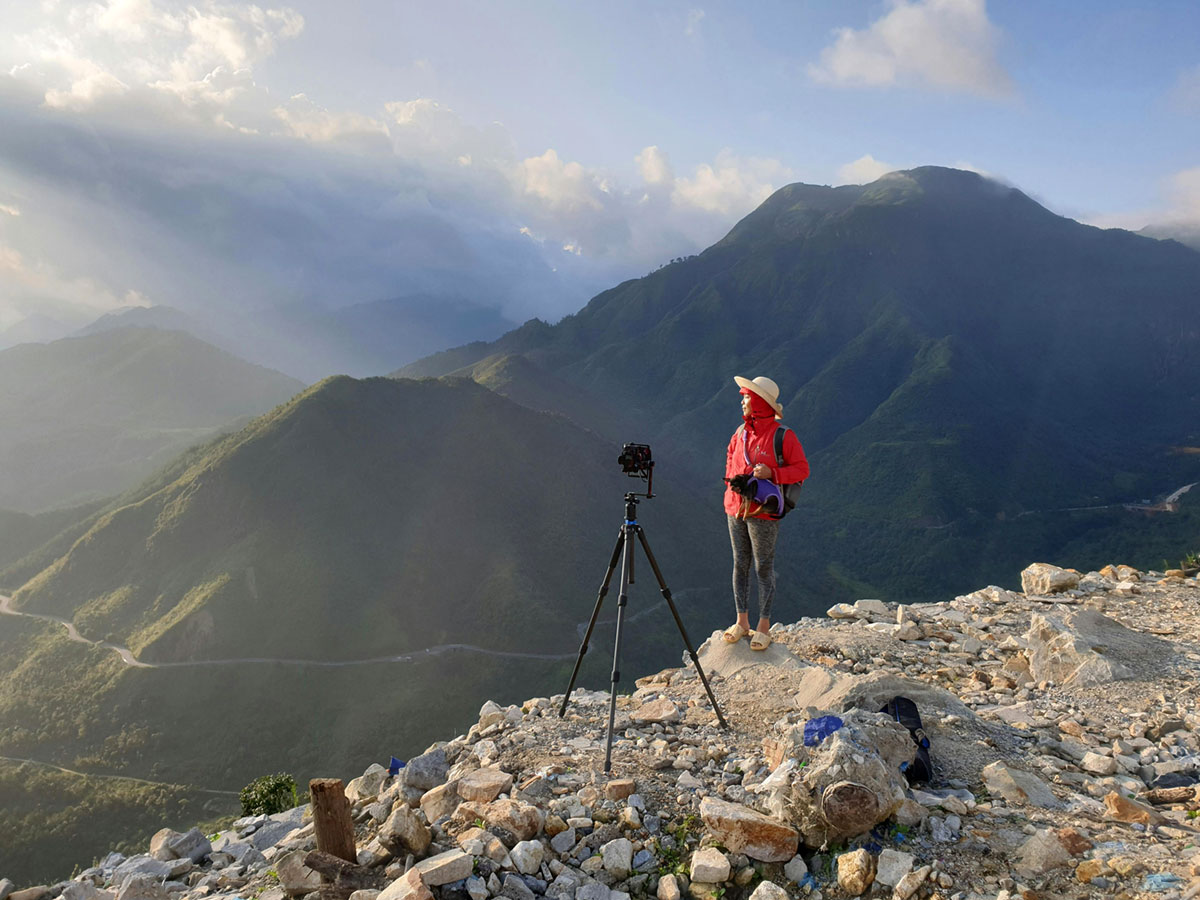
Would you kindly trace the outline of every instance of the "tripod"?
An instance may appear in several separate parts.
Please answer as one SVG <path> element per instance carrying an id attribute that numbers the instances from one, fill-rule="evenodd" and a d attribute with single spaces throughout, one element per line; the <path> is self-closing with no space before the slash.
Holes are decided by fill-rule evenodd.
<path id="1" fill-rule="evenodd" d="M 560 718 L 564 716 L 595 625 L 619 558 L 621 562 L 620 591 L 618 601 L 610 692 L 604 772 L 610 774 L 616 701 L 616 686 L 620 680 L 619 661 L 625 610 L 628 598 L 628 586 L 634 582 L 634 535 L 638 538 L 656 578 L 662 594 L 668 604 L 691 660 L 694 665 L 722 728 L 728 727 L 707 680 L 674 602 L 643 531 L 636 518 L 639 494 L 632 492 L 625 494 L 625 516 L 586 631 L 570 681 L 559 712 Z"/>

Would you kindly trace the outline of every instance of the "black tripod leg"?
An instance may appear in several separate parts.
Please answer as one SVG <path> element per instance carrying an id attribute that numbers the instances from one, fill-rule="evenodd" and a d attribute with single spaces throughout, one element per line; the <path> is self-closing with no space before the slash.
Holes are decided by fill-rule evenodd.
<path id="1" fill-rule="evenodd" d="M 589 641 L 600 612 L 603 601 L 608 591 L 612 576 L 616 568 L 625 540 L 625 531 L 623 527 L 620 531 L 607 569 L 588 625 L 582 642 L 570 681 L 559 712 L 560 718 L 564 716 L 580 670 L 583 659 L 589 648 Z"/>
<path id="2" fill-rule="evenodd" d="M 716 714 L 721 727 L 727 729 L 728 725 L 723 716 L 720 708 L 708 682 L 672 597 L 642 529 L 638 525 L 637 532 L 641 543 L 659 585 L 662 595 L 666 600 L 677 625 L 690 658 L 695 667 L 697 672 Z"/>
<path id="3" fill-rule="evenodd" d="M 624 614 L 628 599 L 628 588 L 632 574 L 634 546 L 629 530 L 637 526 L 627 525 L 623 527 L 624 543 L 624 551 L 622 561 L 622 571 L 618 601 L 612 672 L 610 684 L 610 698 L 604 771 L 606 774 L 611 773 L 611 760 L 617 689 L 620 678 L 619 666 Z"/>

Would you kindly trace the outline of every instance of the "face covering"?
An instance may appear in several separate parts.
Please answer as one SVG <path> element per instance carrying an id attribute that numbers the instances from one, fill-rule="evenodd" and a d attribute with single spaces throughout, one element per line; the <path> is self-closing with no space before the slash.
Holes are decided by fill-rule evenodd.
<path id="1" fill-rule="evenodd" d="M 744 389 L 740 392 L 750 397 L 750 414 L 742 414 L 748 428 L 754 431 L 756 422 L 763 420 L 769 423 L 774 421 L 775 411 L 767 401 L 755 392 Z"/>

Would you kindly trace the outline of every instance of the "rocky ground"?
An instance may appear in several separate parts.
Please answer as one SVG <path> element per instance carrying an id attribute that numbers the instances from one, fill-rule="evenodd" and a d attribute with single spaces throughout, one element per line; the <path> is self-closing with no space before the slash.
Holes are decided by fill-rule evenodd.
<path id="1" fill-rule="evenodd" d="M 942 603 L 905 608 L 872 600 L 832 608 L 827 617 L 774 628 L 774 644 L 763 654 L 710 637 L 698 654 L 730 727 L 721 729 L 691 661 L 639 681 L 635 692 L 618 696 L 612 774 L 603 773 L 608 694 L 577 690 L 561 719 L 558 698 L 534 698 L 517 708 L 486 704 L 469 733 L 431 748 L 393 778 L 376 765 L 345 786 L 357 830 L 357 862 L 349 865 L 318 853 L 309 808 L 240 820 L 219 836 L 161 831 L 144 856 L 110 857 L 66 883 L 20 889 L 0 879 L 0 900 L 200 900 L 206 898 L 352 897 L 356 900 L 535 900 L 720 899 L 859 896 L 956 900 L 1109 897 L 1200 898 L 1200 651 L 1200 582 L 1186 573 L 1140 573 L 1122 566 L 1084 575 L 1035 564 L 1023 574 L 1023 595 L 991 587 Z M 917 701 L 935 768 L 930 782 L 909 786 L 901 770 L 912 764 L 915 746 L 910 732 L 877 711 L 894 695 Z"/>

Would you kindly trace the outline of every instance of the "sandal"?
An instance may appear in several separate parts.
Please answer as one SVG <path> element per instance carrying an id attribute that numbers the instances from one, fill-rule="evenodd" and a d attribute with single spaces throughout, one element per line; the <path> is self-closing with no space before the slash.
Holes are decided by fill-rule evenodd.
<path id="1" fill-rule="evenodd" d="M 750 633 L 751 637 L 750 648 L 755 651 L 764 651 L 771 645 L 771 638 L 769 632 L 761 632 L 753 629 Z"/>
<path id="2" fill-rule="evenodd" d="M 733 644 L 738 642 L 744 637 L 752 632 L 739 624 L 735 623 L 723 632 L 723 638 L 725 642 Z"/>

